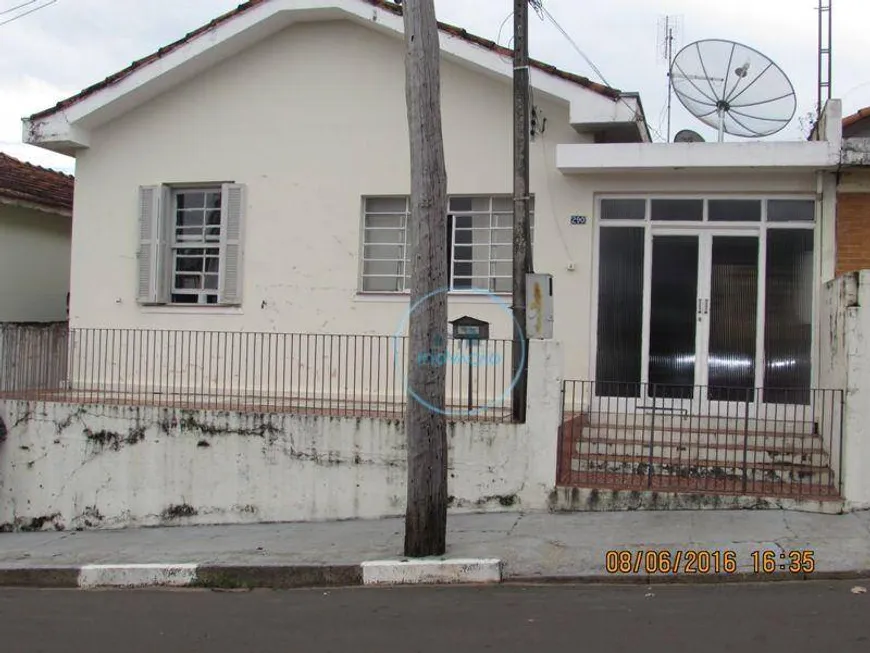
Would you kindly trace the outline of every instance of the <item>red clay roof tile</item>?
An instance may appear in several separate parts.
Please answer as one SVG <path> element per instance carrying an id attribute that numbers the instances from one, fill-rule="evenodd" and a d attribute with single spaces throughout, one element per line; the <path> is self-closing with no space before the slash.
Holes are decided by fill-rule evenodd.
<path id="1" fill-rule="evenodd" d="M 73 205 L 74 178 L 69 175 L 24 162 L 4 154 L 0 152 L 0 197 L 11 200 L 28 202 L 51 208 L 72 211 Z"/>
<path id="2" fill-rule="evenodd" d="M 870 107 L 867 107 L 851 115 L 844 118 L 842 124 L 843 128 L 849 127 L 857 123 L 866 118 L 870 118 Z"/>
<path id="3" fill-rule="evenodd" d="M 112 86 L 142 68 L 245 12 L 270 0 L 249 0 L 236 8 L 220 16 L 176 41 L 161 48 L 154 53 L 136 61 L 122 70 L 47 109 L 29 116 L 32 121 L 51 115 L 84 99 L 105 88 Z M 622 93 L 618 90 L 592 81 L 585 77 L 564 71 L 545 63 L 535 60 L 530 60 L 531 66 L 547 73 L 579 85 L 615 100 L 619 98 Z M 439 21 L 439 28 L 444 32 L 495 52 L 503 56 L 512 56 L 513 50 L 499 45 L 492 41 L 472 34 L 462 28 Z M 402 15 L 402 7 L 386 0 L 360 0 L 366 3 L 398 15 Z"/>

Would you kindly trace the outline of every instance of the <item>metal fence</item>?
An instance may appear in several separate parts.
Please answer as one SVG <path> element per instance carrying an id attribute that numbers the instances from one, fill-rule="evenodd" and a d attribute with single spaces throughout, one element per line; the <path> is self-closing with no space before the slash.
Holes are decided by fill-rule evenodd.
<path id="1" fill-rule="evenodd" d="M 399 418 L 405 411 L 408 369 L 408 338 L 399 336 L 120 329 L 63 329 L 48 338 L 24 338 L 28 344 L 14 346 L 8 355 L 13 371 L 0 377 L 0 393 L 6 397 L 68 402 L 141 405 L 262 412 L 302 413 Z M 443 355 L 425 355 L 413 364 L 446 367 L 448 415 L 455 419 L 477 419 L 489 421 L 510 421 L 511 340 L 489 340 L 472 345 L 451 339 L 447 341 Z M 21 343 L 23 335 L 12 329 L 0 332 L 0 341 Z"/>
<path id="2" fill-rule="evenodd" d="M 68 348 L 68 328 L 66 322 L 54 323 L 0 323 L 0 392 L 5 392 L 20 388 L 49 391 L 60 387 L 67 375 Z"/>
<path id="3" fill-rule="evenodd" d="M 800 497 L 836 497 L 840 495 L 844 396 L 843 390 L 735 388 L 622 384 L 617 392 L 611 384 L 569 380 L 563 384 L 563 417 L 560 435 L 558 479 L 560 485 L 599 488 L 724 493 Z"/>

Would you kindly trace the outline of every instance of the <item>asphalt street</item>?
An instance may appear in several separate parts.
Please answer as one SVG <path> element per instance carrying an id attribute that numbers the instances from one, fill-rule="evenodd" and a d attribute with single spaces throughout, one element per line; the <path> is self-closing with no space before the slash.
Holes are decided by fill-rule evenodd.
<path id="1" fill-rule="evenodd" d="M 812 653 L 870 651 L 870 593 L 852 593 L 854 586 L 869 586 L 866 581 L 815 582 L 670 586 L 507 586 L 468 588 L 413 588 L 230 592 L 202 591 L 149 591 L 0 590 L 0 634 L 3 650 L 10 653 L 73 652 L 104 653 L 151 653 L 175 651 L 188 653 L 345 651 L 390 653 L 498 651 L 505 653 L 560 651 L 616 652 L 702 650 L 708 653 L 719 651 Z"/>

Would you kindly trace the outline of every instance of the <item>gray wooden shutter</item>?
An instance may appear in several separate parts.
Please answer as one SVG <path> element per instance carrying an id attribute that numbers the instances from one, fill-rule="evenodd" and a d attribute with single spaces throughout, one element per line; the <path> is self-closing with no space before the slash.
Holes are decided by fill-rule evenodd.
<path id="1" fill-rule="evenodd" d="M 219 299 L 219 304 L 230 305 L 240 305 L 242 301 L 242 234 L 246 197 L 244 185 L 239 184 L 224 184 L 222 188 L 221 247 L 221 260 L 220 267 L 221 273 Z"/>
<path id="2" fill-rule="evenodd" d="M 154 304 L 159 302 L 159 277 L 161 265 L 158 257 L 160 253 L 161 209 L 161 186 L 144 186 L 139 188 L 138 221 L 137 278 L 137 301 L 141 304 Z"/>

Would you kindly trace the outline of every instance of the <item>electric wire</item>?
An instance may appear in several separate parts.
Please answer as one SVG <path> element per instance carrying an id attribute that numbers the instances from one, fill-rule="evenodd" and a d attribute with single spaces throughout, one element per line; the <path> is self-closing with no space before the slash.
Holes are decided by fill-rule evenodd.
<path id="1" fill-rule="evenodd" d="M 44 4 L 36 7 L 27 11 L 21 13 L 13 17 L 0 22 L 0 26 L 6 25 L 24 17 L 46 8 L 56 3 L 59 0 L 49 0 Z M 8 10 L 2 13 L 8 13 L 18 8 L 21 8 L 32 3 L 25 3 L 19 7 Z"/>

